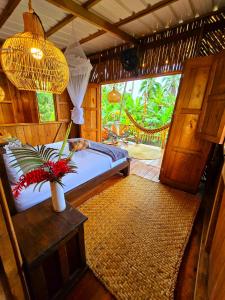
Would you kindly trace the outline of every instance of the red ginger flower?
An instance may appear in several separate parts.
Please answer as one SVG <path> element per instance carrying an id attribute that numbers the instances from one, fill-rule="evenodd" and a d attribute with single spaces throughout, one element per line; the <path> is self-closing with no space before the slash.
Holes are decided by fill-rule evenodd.
<path id="1" fill-rule="evenodd" d="M 37 168 L 39 169 L 33 170 L 31 171 L 26 174 L 21 176 L 19 180 L 13 189 L 13 194 L 16 199 L 19 195 L 22 189 L 27 187 L 32 184 L 37 183 L 39 183 L 45 180 L 47 180 L 48 176 L 48 172 L 41 168 Z"/>
<path id="2" fill-rule="evenodd" d="M 22 190 L 32 184 L 36 184 L 40 183 L 44 181 L 59 181 L 65 174 L 70 173 L 74 173 L 75 171 L 69 164 L 69 160 L 67 159 L 62 159 L 56 162 L 50 161 L 49 161 L 39 168 L 31 171 L 21 176 L 19 180 L 13 189 L 13 194 L 16 199 L 20 194 Z"/>
<path id="3" fill-rule="evenodd" d="M 68 165 L 69 161 L 68 159 L 62 159 L 56 162 L 50 161 L 45 164 L 44 163 L 44 168 L 47 167 L 49 169 L 50 175 L 51 178 L 48 180 L 53 181 L 54 181 L 55 177 L 57 179 L 62 177 L 66 174 L 71 172 L 72 171 L 70 166 Z"/>

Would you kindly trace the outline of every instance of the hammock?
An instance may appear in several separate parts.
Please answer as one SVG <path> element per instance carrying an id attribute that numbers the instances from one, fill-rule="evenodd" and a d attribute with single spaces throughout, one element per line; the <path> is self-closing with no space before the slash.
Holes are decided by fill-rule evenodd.
<path id="1" fill-rule="evenodd" d="M 127 116 L 133 125 L 136 132 L 137 133 L 136 138 L 136 143 L 140 142 L 138 141 L 140 140 L 144 142 L 148 141 L 153 137 L 155 136 L 157 140 L 160 140 L 161 138 L 161 147 L 164 148 L 168 129 L 169 129 L 171 123 L 168 123 L 164 125 L 161 127 L 153 129 L 143 127 L 135 120 L 127 110 L 125 110 Z"/>
<path id="2" fill-rule="evenodd" d="M 125 110 L 126 114 L 133 125 L 138 129 L 139 129 L 139 130 L 151 135 L 152 134 L 158 133 L 170 127 L 170 123 L 168 123 L 165 125 L 164 125 L 161 127 L 154 129 L 152 129 L 146 128 L 137 123 L 131 115 L 127 110 Z"/>

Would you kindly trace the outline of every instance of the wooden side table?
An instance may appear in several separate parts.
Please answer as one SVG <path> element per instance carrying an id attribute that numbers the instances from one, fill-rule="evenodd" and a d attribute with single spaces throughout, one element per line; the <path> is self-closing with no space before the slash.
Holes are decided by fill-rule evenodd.
<path id="1" fill-rule="evenodd" d="M 72 286 L 87 269 L 86 263 L 84 239 L 84 233 L 83 224 L 87 219 L 84 215 L 77 210 L 72 208 L 68 203 L 66 210 L 60 213 L 56 213 L 52 209 L 50 201 L 44 201 L 42 203 L 14 216 L 13 221 L 16 233 L 24 262 L 24 271 L 31 297 L 32 300 L 58 299 L 63 297 Z"/>

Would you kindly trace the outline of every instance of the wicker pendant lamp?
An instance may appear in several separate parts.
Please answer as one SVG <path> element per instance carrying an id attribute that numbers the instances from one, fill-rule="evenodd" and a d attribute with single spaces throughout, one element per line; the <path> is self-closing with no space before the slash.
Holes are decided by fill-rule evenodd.
<path id="1" fill-rule="evenodd" d="M 39 18 L 32 9 L 30 0 L 29 3 L 29 12 L 25 12 L 23 15 L 24 23 L 24 33 L 19 33 L 7 39 L 2 46 L 1 59 L 2 68 L 8 78 L 19 90 L 36 91 L 44 91 L 57 94 L 61 94 L 67 86 L 69 78 L 69 69 L 65 58 L 62 52 L 49 41 L 45 39 L 45 33 L 41 22 Z"/>
<path id="2" fill-rule="evenodd" d="M 115 88 L 115 86 L 114 86 L 112 91 L 108 93 L 108 101 L 111 103 L 120 103 L 121 99 L 121 95 Z"/>

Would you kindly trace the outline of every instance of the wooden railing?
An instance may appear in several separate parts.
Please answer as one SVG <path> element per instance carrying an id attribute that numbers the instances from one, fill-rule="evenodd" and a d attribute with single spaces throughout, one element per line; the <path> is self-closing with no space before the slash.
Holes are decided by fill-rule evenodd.
<path id="1" fill-rule="evenodd" d="M 160 131 L 156 130 L 151 131 L 147 132 L 143 132 L 143 131 L 132 124 L 120 124 L 119 129 L 119 136 L 121 137 L 126 136 L 126 133 L 130 132 L 128 133 L 130 134 L 125 138 L 129 140 L 129 139 L 133 138 L 136 143 L 144 143 L 149 144 L 152 142 L 156 142 L 156 143 L 161 145 L 161 148 L 164 148 L 165 146 L 166 141 L 169 128 L 169 125 L 167 128 L 167 126 L 161 129 Z M 118 133 L 114 127 L 113 125 L 110 129 L 111 131 L 117 135 L 118 135 Z"/>

